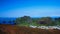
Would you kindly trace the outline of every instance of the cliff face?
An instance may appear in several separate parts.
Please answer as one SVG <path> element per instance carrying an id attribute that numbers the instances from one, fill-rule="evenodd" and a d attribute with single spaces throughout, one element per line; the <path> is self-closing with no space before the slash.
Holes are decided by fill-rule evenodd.
<path id="1" fill-rule="evenodd" d="M 0 25 L 0 33 L 3 34 L 60 34 L 60 30 L 50 30 L 52 29 L 47 30 L 35 28 L 26 27 L 20 26 L 20 27 L 15 25 L 11 26 L 13 25 Z"/>

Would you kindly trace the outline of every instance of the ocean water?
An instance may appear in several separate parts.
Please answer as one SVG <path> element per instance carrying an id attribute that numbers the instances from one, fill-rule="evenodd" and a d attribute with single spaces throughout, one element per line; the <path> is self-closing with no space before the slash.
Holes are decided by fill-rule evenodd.
<path id="1" fill-rule="evenodd" d="M 15 24 L 15 22 L 16 18 L 0 18 L 0 24 Z"/>
<path id="2" fill-rule="evenodd" d="M 15 24 L 15 22 L 16 18 L 1 18 L 0 16 L 0 24 Z M 59 17 L 51 17 L 52 19 L 57 18 Z M 32 17 L 35 18 L 41 18 L 39 17 Z"/>

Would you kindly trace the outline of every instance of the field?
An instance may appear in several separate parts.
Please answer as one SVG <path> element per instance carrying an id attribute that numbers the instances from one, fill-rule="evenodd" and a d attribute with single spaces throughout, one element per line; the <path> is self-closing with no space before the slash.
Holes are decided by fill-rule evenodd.
<path id="1" fill-rule="evenodd" d="M 10 25 L 0 25 L 0 34 L 60 34 L 60 30 L 52 29 L 47 30 L 43 29 L 33 28 L 22 26 Z"/>

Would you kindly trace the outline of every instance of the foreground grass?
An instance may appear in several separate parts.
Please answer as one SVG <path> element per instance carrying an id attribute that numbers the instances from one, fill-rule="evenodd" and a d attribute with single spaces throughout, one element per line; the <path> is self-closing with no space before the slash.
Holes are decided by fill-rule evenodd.
<path id="1" fill-rule="evenodd" d="M 50 30 L 52 29 L 47 30 L 43 29 L 33 28 L 23 26 L 19 26 L 13 25 L 14 26 L 10 25 L 0 25 L 0 33 L 5 34 L 60 34 L 60 30 L 54 30 L 56 29 Z"/>

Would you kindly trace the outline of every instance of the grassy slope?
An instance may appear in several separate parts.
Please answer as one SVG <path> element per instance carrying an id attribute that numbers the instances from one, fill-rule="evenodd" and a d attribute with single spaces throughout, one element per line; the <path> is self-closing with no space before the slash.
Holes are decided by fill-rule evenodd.
<path id="1" fill-rule="evenodd" d="M 18 26 L 14 25 L 15 26 L 7 25 L 0 25 L 0 32 L 4 32 L 2 33 L 6 34 L 4 33 L 9 34 L 60 34 L 60 30 L 50 30 L 52 29 L 46 30 L 35 28 L 26 27 L 22 26 Z"/>

